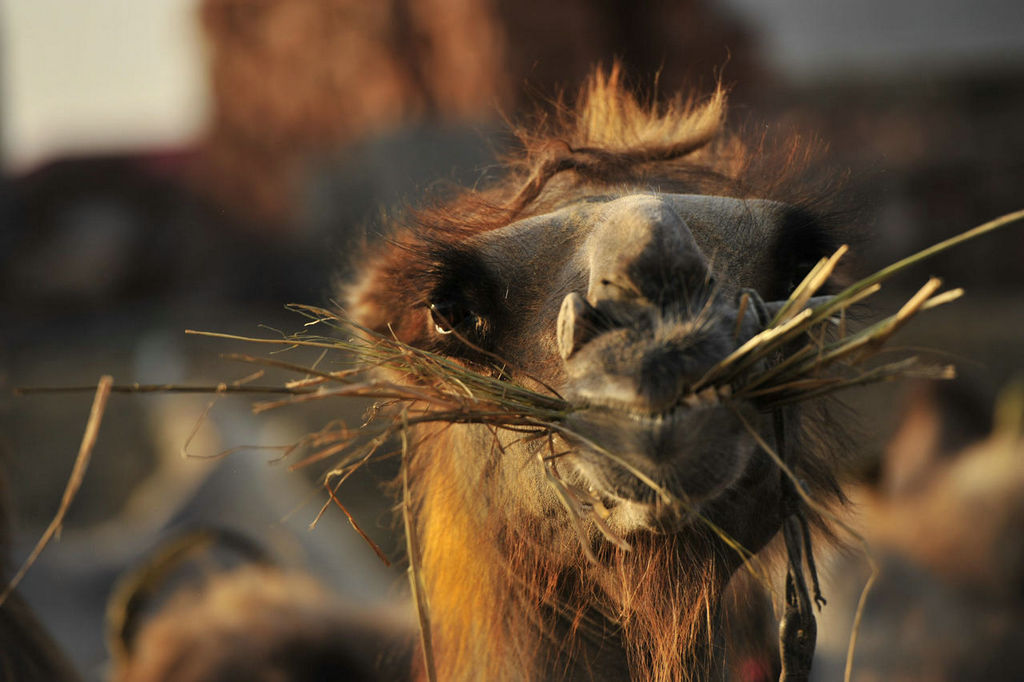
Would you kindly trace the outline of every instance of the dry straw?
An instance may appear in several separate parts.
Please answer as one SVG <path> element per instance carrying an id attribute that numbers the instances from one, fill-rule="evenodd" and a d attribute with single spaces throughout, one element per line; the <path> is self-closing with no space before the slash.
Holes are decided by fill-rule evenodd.
<path id="1" fill-rule="evenodd" d="M 59 535 L 64 519 L 84 479 L 97 438 L 113 382 L 112 376 L 102 376 L 95 389 L 95 395 L 78 453 L 57 511 L 30 554 L 24 561 L 16 573 L 0 593 L 0 608 L 4 604 L 38 558 L 52 538 Z"/>
<path id="2" fill-rule="evenodd" d="M 526 376 L 529 387 L 512 379 L 512 369 L 497 358 L 483 371 L 444 356 L 404 344 L 391 334 L 378 334 L 353 324 L 341 312 L 294 304 L 291 308 L 308 318 L 305 332 L 271 339 L 192 331 L 186 333 L 285 347 L 311 347 L 336 355 L 341 369 L 328 370 L 278 359 L 236 354 L 225 356 L 231 359 L 289 371 L 301 377 L 282 386 L 153 387 L 141 386 L 113 387 L 117 390 L 195 391 L 287 394 L 280 399 L 255 403 L 258 412 L 286 405 L 337 398 L 369 398 L 377 404 L 358 430 L 332 424 L 298 444 L 311 450 L 302 463 L 334 458 L 338 465 L 331 475 L 335 479 L 349 475 L 377 445 L 417 425 L 427 423 L 474 424 L 521 433 L 522 439 L 548 438 L 555 456 L 554 438 L 580 438 L 565 428 L 565 417 L 588 406 L 568 402 L 541 381 Z M 940 292 L 941 281 L 932 277 L 896 312 L 854 333 L 846 333 L 847 311 L 879 291 L 884 281 L 935 254 L 1024 218 L 1024 210 L 997 219 L 914 254 L 855 283 L 833 296 L 816 296 L 847 251 L 845 246 L 816 265 L 785 302 L 771 305 L 775 314 L 763 330 L 742 344 L 698 380 L 683 401 L 748 401 L 765 411 L 853 387 L 908 377 L 952 378 L 953 367 L 932 365 L 917 355 L 879 363 L 893 334 L 918 314 L 961 297 L 962 289 Z M 613 453 L 592 443 L 588 445 L 627 468 L 670 502 L 670 494 Z M 555 472 L 548 479 L 570 509 L 580 506 Z M 316 328 L 328 329 L 326 335 L 312 332 Z"/>
<path id="3" fill-rule="evenodd" d="M 110 391 L 134 393 L 239 393 L 280 397 L 254 403 L 256 413 L 312 401 L 359 398 L 376 401 L 363 423 L 354 429 L 336 420 L 282 450 L 296 459 L 293 468 L 330 460 L 334 466 L 324 479 L 329 494 L 323 510 L 333 503 L 342 508 L 358 532 L 366 538 L 336 496 L 340 486 L 354 471 L 378 455 L 383 444 L 421 424 L 481 424 L 494 431 L 516 432 L 521 440 L 547 439 L 547 456 L 542 457 L 549 483 L 576 525 L 589 516 L 608 539 L 624 548 L 629 546 L 603 523 L 600 502 L 560 478 L 556 463 L 565 440 L 581 442 L 631 472 L 660 495 L 664 503 L 685 504 L 618 455 L 569 431 L 565 417 L 588 406 L 570 403 L 542 381 L 526 376 L 531 387 L 512 379 L 512 369 L 496 357 L 488 368 L 470 367 L 445 356 L 407 345 L 390 334 L 378 334 L 352 323 L 341 312 L 297 304 L 288 307 L 308 318 L 303 332 L 278 338 L 259 338 L 189 330 L 185 332 L 232 341 L 271 345 L 280 349 L 311 348 L 322 351 L 316 363 L 304 364 L 239 353 L 224 355 L 229 359 L 293 373 L 297 378 L 281 385 L 221 384 L 216 386 L 114 385 Z M 962 289 L 939 292 L 941 282 L 933 277 L 895 313 L 854 333 L 846 333 L 846 312 L 879 291 L 883 281 L 940 252 L 1024 218 L 1024 210 L 1001 217 L 896 262 L 832 296 L 816 296 L 847 251 L 845 246 L 818 263 L 785 301 L 768 305 L 743 299 L 740 311 L 758 308 L 775 312 L 763 329 L 714 366 L 694 384 L 682 403 L 747 401 L 765 411 L 853 387 L 910 377 L 952 378 L 954 367 L 930 364 L 917 355 L 879 362 L 890 336 L 919 313 L 960 298 Z M 23 392 L 93 390 L 91 386 L 19 390 Z M 329 356 L 338 369 L 319 369 Z"/>
<path id="4" fill-rule="evenodd" d="M 582 442 L 632 473 L 658 493 L 664 503 L 685 504 L 616 454 L 571 432 L 565 425 L 565 417 L 588 406 L 570 403 L 542 381 L 525 376 L 532 388 L 512 379 L 513 369 L 499 358 L 482 370 L 404 343 L 391 334 L 378 334 L 354 324 L 340 312 L 298 304 L 288 307 L 308 318 L 303 332 L 278 338 L 256 338 L 187 329 L 186 333 L 278 347 L 320 349 L 317 363 L 302 364 L 271 358 L 231 353 L 229 359 L 295 373 L 297 378 L 282 385 L 262 386 L 240 383 L 212 386 L 114 385 L 110 391 L 133 393 L 240 393 L 281 397 L 253 404 L 256 412 L 313 401 L 355 397 L 376 401 L 362 425 L 353 429 L 336 420 L 285 449 L 285 455 L 305 454 L 293 467 L 330 460 L 334 465 L 324 480 L 329 495 L 322 512 L 333 503 L 342 508 L 357 531 L 384 558 L 336 497 L 339 487 L 351 474 L 379 453 L 391 438 L 400 438 L 404 463 L 409 429 L 424 424 L 479 424 L 491 430 L 499 447 L 498 431 L 514 432 L 522 440 L 547 439 L 547 455 L 540 457 L 547 479 L 581 537 L 585 537 L 584 519 L 589 519 L 611 542 L 626 550 L 630 546 L 603 523 L 604 507 L 588 493 L 564 481 L 557 470 L 560 442 Z M 879 291 L 884 281 L 940 252 L 1024 218 L 1024 210 L 1000 217 L 896 262 L 832 296 L 816 296 L 847 251 L 845 246 L 817 264 L 786 301 L 768 304 L 747 297 L 740 302 L 741 317 L 753 308 L 772 315 L 763 330 L 744 342 L 697 381 L 681 403 L 748 401 L 765 412 L 853 387 L 910 377 L 953 378 L 953 366 L 934 366 L 916 355 L 880 362 L 890 336 L 920 313 L 955 300 L 964 293 L 959 288 L 940 293 L 941 281 L 932 277 L 895 313 L 854 333 L 846 333 L 847 311 Z M 410 579 L 420 613 L 427 671 L 431 671 L 429 622 L 417 569 L 417 547 L 410 543 Z M 754 435 L 813 509 L 845 527 L 839 520 L 808 497 L 789 469 L 758 434 Z M 712 525 L 727 543 L 749 560 L 752 554 Z M 23 392 L 93 390 L 92 386 L 51 389 L 19 389 Z M 318 369 L 329 355 L 340 369 Z M 407 503 L 402 510 L 407 525 L 411 523 Z M 590 559 L 589 541 L 581 544 Z M 403 463 L 403 486 L 409 486 Z M 852 641 L 847 673 L 852 660 Z"/>

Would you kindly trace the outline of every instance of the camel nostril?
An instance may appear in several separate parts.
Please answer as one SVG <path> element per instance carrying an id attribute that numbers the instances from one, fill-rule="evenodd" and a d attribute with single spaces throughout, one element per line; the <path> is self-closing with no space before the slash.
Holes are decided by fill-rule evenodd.
<path id="1" fill-rule="evenodd" d="M 567 360 L 583 345 L 598 333 L 600 327 L 596 323 L 596 310 L 581 296 L 575 292 L 571 292 L 563 300 L 557 321 L 557 341 L 560 354 L 563 360 Z"/>

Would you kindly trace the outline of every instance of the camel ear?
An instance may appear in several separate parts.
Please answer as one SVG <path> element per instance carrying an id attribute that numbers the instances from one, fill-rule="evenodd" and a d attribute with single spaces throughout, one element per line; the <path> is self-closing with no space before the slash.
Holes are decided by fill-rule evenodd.
<path id="1" fill-rule="evenodd" d="M 365 296 L 353 299 L 345 309 L 348 318 L 358 326 L 379 334 L 396 337 L 402 342 L 412 346 L 423 347 L 428 341 L 429 309 L 421 303 L 398 307 L 391 305 L 387 297 L 372 293 Z"/>
<path id="2" fill-rule="evenodd" d="M 357 325 L 380 334 L 395 335 L 403 342 L 417 346 L 423 343 L 428 329 L 429 313 L 425 292 L 429 287 L 429 278 L 424 269 L 405 249 L 392 248 L 382 250 L 368 257 L 355 278 L 337 285 L 338 299 L 346 317 Z"/>

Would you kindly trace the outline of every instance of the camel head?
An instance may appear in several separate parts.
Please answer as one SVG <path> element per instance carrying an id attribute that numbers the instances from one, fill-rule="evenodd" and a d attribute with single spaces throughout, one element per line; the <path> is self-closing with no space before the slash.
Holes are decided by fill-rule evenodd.
<path id="1" fill-rule="evenodd" d="M 545 131 L 521 131 L 522 152 L 510 160 L 503 181 L 410 214 L 385 243 L 360 264 L 358 276 L 345 292 L 347 313 L 361 325 L 479 373 L 505 378 L 563 401 L 571 407 L 551 436 L 466 422 L 423 428 L 408 469 L 431 610 L 443 625 L 437 649 L 463 658 L 446 669 L 452 676 L 477 669 L 481 661 L 531 661 L 548 638 L 529 605 L 554 600 L 553 618 L 575 632 L 587 612 L 626 628 L 614 647 L 593 646 L 595 661 L 613 651 L 645 670 L 698 670 L 709 662 L 698 641 L 732 572 L 778 533 L 784 519 L 782 475 L 751 433 L 777 444 L 784 429 L 789 464 L 813 494 L 836 495 L 837 439 L 821 404 L 765 411 L 708 378 L 710 370 L 768 325 L 774 311 L 813 266 L 846 239 L 797 179 L 791 147 L 780 158 L 723 134 L 723 99 L 720 93 L 702 104 L 677 100 L 661 107 L 638 103 L 613 73 L 592 79 L 574 113 Z M 587 508 L 592 524 L 569 523 L 566 494 Z M 744 372 L 763 372 L 779 361 L 778 353 L 745 367 Z M 504 613 L 490 621 L 479 613 Z"/>
<path id="2" fill-rule="evenodd" d="M 566 423 L 571 449 L 558 464 L 570 482 L 594 495 L 608 511 L 608 523 L 619 532 L 676 530 L 736 486 L 750 468 L 758 447 L 736 414 L 743 413 L 749 423 L 767 428 L 762 417 L 749 405 L 708 390 L 694 390 L 708 371 L 766 324 L 754 310 L 739 316 L 739 293 L 751 290 L 767 301 L 784 298 L 791 287 L 829 244 L 821 234 L 795 258 L 793 240 L 805 240 L 815 227 L 811 216 L 779 202 L 700 195 L 633 191 L 629 190 L 575 200 L 566 206 L 482 233 L 462 242 L 448 260 L 436 262 L 439 286 L 427 293 L 431 314 L 425 317 L 427 339 L 471 356 L 484 349 L 548 384 L 578 408 Z M 682 504 L 667 504 L 639 472 Z M 630 467 L 603 455 L 612 451 Z"/>

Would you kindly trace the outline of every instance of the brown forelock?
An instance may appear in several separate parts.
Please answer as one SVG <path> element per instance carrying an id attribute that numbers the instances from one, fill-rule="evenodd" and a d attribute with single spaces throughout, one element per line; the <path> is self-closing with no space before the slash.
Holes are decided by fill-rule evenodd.
<path id="1" fill-rule="evenodd" d="M 722 134 L 725 98 L 721 88 L 704 104 L 677 98 L 663 105 L 641 103 L 625 85 L 620 70 L 614 66 L 608 74 L 597 70 L 580 93 L 576 108 L 560 108 L 559 115 L 538 124 L 535 130 L 517 129 L 520 149 L 505 159 L 505 178 L 485 189 L 464 191 L 450 200 L 412 212 L 378 253 L 360 293 L 366 318 L 359 321 L 381 332 L 389 328 L 404 341 L 418 346 L 427 336 L 427 296 L 435 282 L 438 254 L 478 233 L 502 227 L 514 221 L 551 211 L 588 195 L 613 194 L 631 190 L 710 194 L 748 198 L 771 198 L 801 206 L 820 216 L 826 213 L 824 198 L 837 194 L 826 179 L 808 183 L 807 173 L 815 157 L 815 145 L 793 137 L 778 145 L 765 135 L 753 146 L 744 145 L 739 136 Z"/>

